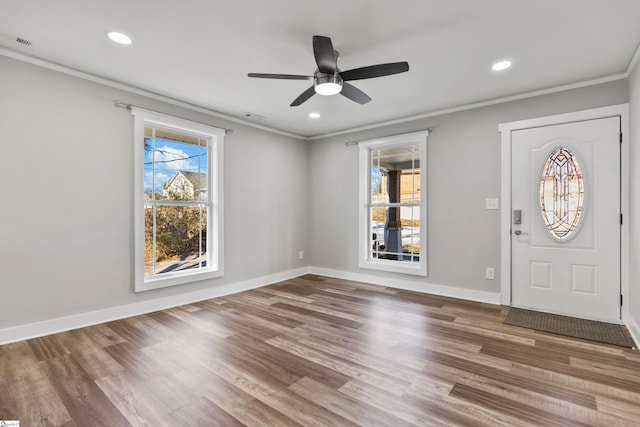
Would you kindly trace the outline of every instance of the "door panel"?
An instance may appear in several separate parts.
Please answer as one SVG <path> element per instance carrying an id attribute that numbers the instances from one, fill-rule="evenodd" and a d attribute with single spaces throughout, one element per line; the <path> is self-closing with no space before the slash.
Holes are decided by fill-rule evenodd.
<path id="1" fill-rule="evenodd" d="M 616 322 L 620 320 L 620 140 L 620 117 L 613 117 L 512 131 L 511 135 L 512 171 L 512 210 L 521 210 L 521 224 L 512 224 L 512 306 L 593 319 Z M 553 164 L 558 172 L 541 179 L 551 153 L 561 153 Z M 555 221 L 561 237 L 556 236 L 549 230 L 541 209 L 542 202 L 547 209 L 547 221 Z M 581 209 L 577 199 L 583 189 L 583 202 Z M 566 189 L 571 189 L 571 197 L 562 197 Z M 577 224 L 575 230 L 566 234 L 561 234 Z M 575 163 L 566 156 L 573 154 Z M 572 170 L 570 165 L 579 165 Z"/>

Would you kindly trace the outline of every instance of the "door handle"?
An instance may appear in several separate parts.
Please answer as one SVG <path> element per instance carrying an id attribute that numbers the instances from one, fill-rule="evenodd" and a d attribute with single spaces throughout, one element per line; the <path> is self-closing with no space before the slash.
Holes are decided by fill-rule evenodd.
<path id="1" fill-rule="evenodd" d="M 528 235 L 528 233 L 524 232 L 523 233 L 520 229 L 516 229 L 515 231 L 514 229 L 514 234 L 518 236 L 523 235 Z"/>

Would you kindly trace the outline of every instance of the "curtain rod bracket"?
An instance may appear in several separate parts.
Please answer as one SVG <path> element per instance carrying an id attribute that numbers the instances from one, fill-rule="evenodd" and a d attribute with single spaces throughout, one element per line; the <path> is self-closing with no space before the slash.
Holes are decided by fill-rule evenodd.
<path id="1" fill-rule="evenodd" d="M 132 109 L 132 105 L 131 104 L 127 104 L 122 102 L 117 99 L 115 99 L 114 102 L 114 107 L 123 108 L 124 108 L 130 111 Z"/>

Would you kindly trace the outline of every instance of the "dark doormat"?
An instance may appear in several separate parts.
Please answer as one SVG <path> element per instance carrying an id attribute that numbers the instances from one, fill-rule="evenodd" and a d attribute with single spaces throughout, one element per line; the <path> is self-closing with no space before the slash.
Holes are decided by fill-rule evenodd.
<path id="1" fill-rule="evenodd" d="M 515 308 L 511 308 L 506 318 L 503 323 L 567 336 L 626 347 L 634 348 L 635 344 L 626 326 L 582 319 Z"/>

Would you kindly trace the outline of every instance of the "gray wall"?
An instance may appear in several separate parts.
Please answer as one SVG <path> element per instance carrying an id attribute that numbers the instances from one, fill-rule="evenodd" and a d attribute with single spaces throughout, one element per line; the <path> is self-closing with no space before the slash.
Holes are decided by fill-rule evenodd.
<path id="1" fill-rule="evenodd" d="M 640 325 L 640 264 L 638 261 L 640 258 L 640 194 L 637 193 L 640 188 L 640 62 L 637 62 L 635 67 L 629 79 L 630 125 L 630 187 L 631 191 L 630 202 L 630 279 L 630 293 L 629 310 L 637 325 Z M 635 330 L 636 336 L 640 336 L 640 330 Z"/>
<path id="2" fill-rule="evenodd" d="M 426 283 L 493 292 L 500 291 L 500 219 L 498 210 L 484 210 L 486 197 L 499 197 L 501 184 L 499 123 L 562 113 L 628 102 L 627 80 L 618 80 L 609 83 L 438 116 L 361 132 L 314 141 L 310 143 L 310 213 L 309 242 L 311 254 L 311 265 L 354 273 L 372 274 L 372 270 L 358 269 L 358 149 L 354 146 L 346 147 L 343 142 L 351 140 L 363 140 L 430 128 L 434 128 L 428 142 L 427 188 L 429 264 L 429 277 L 423 278 L 380 273 L 387 277 Z M 496 280 L 485 280 L 485 267 L 496 267 Z"/>
<path id="3" fill-rule="evenodd" d="M 308 150 L 306 142 L 259 130 L 25 63 L 0 56 L 0 181 L 3 191 L 0 206 L 0 328 L 60 317 L 194 291 L 278 273 L 304 266 L 307 262 L 298 260 L 298 250 L 306 250 L 308 195 Z M 218 279 L 138 294 L 133 294 L 133 201 L 132 118 L 126 110 L 112 107 L 114 98 L 139 106 L 216 126 L 235 129 L 225 140 L 224 166 L 225 226 L 225 277 Z"/>
<path id="4" fill-rule="evenodd" d="M 257 278 L 310 265 L 354 273 L 373 274 L 357 267 L 358 193 L 357 147 L 347 147 L 342 143 L 434 127 L 428 149 L 429 278 L 377 273 L 385 277 L 498 293 L 500 284 L 499 211 L 484 210 L 484 199 L 500 194 L 500 141 L 497 129 L 499 123 L 626 102 L 630 96 L 625 80 L 439 116 L 308 143 L 236 123 L 0 56 L 0 181 L 4 190 L 0 213 L 0 289 L 3 307 L 0 313 L 0 329 L 13 326 L 186 293 Z M 133 206 L 132 119 L 126 110 L 112 107 L 114 98 L 142 107 L 234 130 L 225 140 L 225 274 L 223 278 L 138 294 L 133 294 Z M 635 319 L 640 321 L 640 292 L 636 286 L 640 270 L 632 261 L 631 302 Z M 632 119 L 640 106 L 640 73 L 637 66 L 631 81 Z M 632 189 L 640 183 L 640 152 L 632 147 Z M 632 222 L 632 260 L 637 258 L 640 233 L 637 219 Z M 495 281 L 484 279 L 485 267 L 496 267 Z M 632 198 L 632 219 L 638 218 L 640 202 Z M 640 120 L 632 120 L 634 142 L 638 141 Z M 305 260 L 298 260 L 298 250 L 305 250 Z"/>

